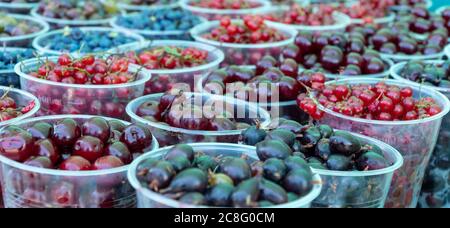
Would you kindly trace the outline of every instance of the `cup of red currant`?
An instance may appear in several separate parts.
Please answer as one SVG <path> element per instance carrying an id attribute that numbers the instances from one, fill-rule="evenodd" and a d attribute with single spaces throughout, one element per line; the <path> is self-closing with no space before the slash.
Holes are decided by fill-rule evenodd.
<path id="1" fill-rule="evenodd" d="M 382 79 L 346 79 L 327 83 L 319 92 L 313 92 L 311 96 L 304 94 L 299 96 L 298 101 L 301 108 L 315 117 L 321 123 L 330 125 L 337 129 L 345 130 L 361 134 L 378 139 L 391 145 L 398 150 L 404 158 L 404 166 L 394 174 L 393 182 L 387 202 L 386 207 L 400 208 L 405 207 L 416 207 L 426 169 L 436 143 L 443 118 L 450 110 L 449 99 L 439 92 L 426 87 L 407 84 L 398 81 Z"/>
<path id="2" fill-rule="evenodd" d="M 55 30 L 39 36 L 33 40 L 33 47 L 42 55 L 60 55 L 64 53 L 70 53 L 73 55 L 80 55 L 96 53 L 114 53 L 122 47 L 131 44 L 131 43 L 144 42 L 145 38 L 140 35 L 129 31 L 117 30 L 105 27 L 89 27 L 71 28 L 67 27 L 60 30 Z"/>
<path id="3" fill-rule="evenodd" d="M 45 21 L 25 15 L 13 14 L 0 13 L 0 43 L 2 46 L 17 47 L 30 47 L 33 39 L 38 36 L 45 33 L 49 30 L 49 25 Z"/>
<path id="4" fill-rule="evenodd" d="M 419 206 L 422 208 L 444 208 L 449 206 L 447 190 L 447 181 L 450 175 L 450 163 L 448 162 L 450 157 L 449 143 L 450 117 L 447 115 L 443 120 L 438 140 L 426 172 L 424 183 L 423 183 L 421 196 L 419 200 Z M 438 60 L 434 61 L 413 61 L 400 63 L 393 66 L 391 74 L 395 79 L 403 81 L 406 83 L 413 83 L 417 86 L 426 86 L 430 88 L 441 92 L 448 97 L 450 97 L 450 62 Z"/>
<path id="5" fill-rule="evenodd" d="M 253 208 L 257 207 L 270 208 L 309 208 L 313 200 L 320 194 L 321 182 L 319 175 L 313 173 L 307 162 L 300 157 L 290 156 L 284 161 L 276 158 L 266 159 L 260 157 L 255 147 L 235 144 L 213 143 L 198 143 L 194 144 L 179 144 L 175 146 L 161 149 L 141 157 L 131 165 L 128 176 L 131 184 L 137 190 L 138 208 L 197 208 L 202 207 Z M 280 177 L 285 181 L 274 180 L 274 177 Z M 161 172 L 165 175 L 157 175 Z"/>
<path id="6" fill-rule="evenodd" d="M 158 143 L 146 126 L 104 117 L 80 115 L 62 115 L 41 117 L 24 120 L 19 123 L 5 127 L 0 130 L 0 164 L 2 168 L 2 178 L 5 207 L 14 208 L 124 208 L 136 207 L 135 192 L 127 181 L 126 175 L 129 164 L 136 158 L 145 152 L 152 151 L 158 148 Z"/>
<path id="7" fill-rule="evenodd" d="M 229 97 L 185 92 L 181 89 L 176 88 L 169 91 L 163 94 L 154 94 L 141 97 L 130 102 L 126 109 L 133 122 L 141 123 L 149 125 L 153 133 L 162 147 L 181 143 L 208 142 L 238 143 L 240 133 L 250 125 L 257 123 L 264 127 L 270 123 L 270 115 L 267 111 L 247 102 Z"/>
<path id="8" fill-rule="evenodd" d="M 130 46 L 121 50 L 129 60 L 129 62 L 142 66 L 150 72 L 152 76 L 151 80 L 146 83 L 144 94 L 150 94 L 163 93 L 177 87 L 188 88 L 188 91 L 194 91 L 194 83 L 199 80 L 204 76 L 219 68 L 219 64 L 225 59 L 224 55 L 222 51 L 216 47 L 200 43 L 186 41 L 166 40 L 160 40 L 156 41 L 151 41 Z"/>
<path id="9" fill-rule="evenodd" d="M 179 3 L 181 8 L 185 10 L 189 11 L 208 20 L 219 20 L 223 17 L 230 17 L 234 19 L 240 18 L 246 15 L 251 15 L 249 14 L 257 15 L 255 14 L 261 15 L 265 13 L 270 9 L 271 5 L 270 1 L 264 0 L 232 0 L 234 1 L 226 0 L 180 0 Z"/>
<path id="10" fill-rule="evenodd" d="M 196 41 L 208 44 L 220 48 L 224 51 L 226 57 L 223 65 L 254 65 L 266 55 L 279 56 L 283 48 L 294 42 L 297 31 L 281 25 L 276 25 L 268 23 L 263 17 L 257 16 L 245 16 L 243 20 L 232 20 L 227 17 L 223 18 L 219 21 L 212 21 L 203 23 L 191 29 L 191 35 Z"/>
<path id="11" fill-rule="evenodd" d="M 106 58 L 90 55 L 74 58 L 67 54 L 43 59 L 41 58 L 30 59 L 19 63 L 15 66 L 15 71 L 20 77 L 22 88 L 38 97 L 42 105 L 39 115 L 76 114 L 86 114 L 107 116 L 122 119 L 126 119 L 125 106 L 132 100 L 143 95 L 146 82 L 150 80 L 151 75 L 147 70 L 135 65 L 129 63 L 126 59 L 113 56 Z"/>

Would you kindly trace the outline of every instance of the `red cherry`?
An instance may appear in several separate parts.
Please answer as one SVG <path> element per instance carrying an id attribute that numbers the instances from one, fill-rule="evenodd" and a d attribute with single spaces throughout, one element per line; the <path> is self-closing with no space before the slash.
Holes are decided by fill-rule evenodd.
<path id="1" fill-rule="evenodd" d="M 62 170 L 73 171 L 86 171 L 91 170 L 91 163 L 87 160 L 82 157 L 78 156 L 72 156 L 62 162 L 59 168 Z"/>
<path id="2" fill-rule="evenodd" d="M 78 156 L 80 156 L 91 162 L 93 162 L 97 159 L 103 155 L 103 146 L 104 148 L 103 142 L 99 139 L 95 137 L 89 136 L 83 136 L 76 141 L 73 148 L 73 155 Z"/>
<path id="3" fill-rule="evenodd" d="M 69 55 L 65 54 L 61 55 L 58 59 L 58 61 L 59 65 L 66 66 L 71 64 L 72 62 L 71 57 Z"/>

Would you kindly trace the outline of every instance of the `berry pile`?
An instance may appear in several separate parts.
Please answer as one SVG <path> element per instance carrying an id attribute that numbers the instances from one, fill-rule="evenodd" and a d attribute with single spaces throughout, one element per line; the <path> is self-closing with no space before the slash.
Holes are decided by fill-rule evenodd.
<path id="1" fill-rule="evenodd" d="M 161 46 L 162 47 L 156 47 L 144 49 L 137 52 L 133 51 L 126 53 L 126 56 L 131 63 L 137 64 L 151 70 L 175 70 L 195 67 L 207 64 L 209 60 L 209 52 L 192 47 Z M 176 83 L 188 83 L 193 89 L 194 77 L 191 71 L 190 73 L 178 73 L 174 75 L 166 74 L 158 74 L 152 73 L 152 79 L 146 83 L 146 86 L 144 94 L 152 94 L 165 92 L 171 89 Z"/>
<path id="2" fill-rule="evenodd" d="M 18 88 L 20 87 L 20 81 L 18 76 L 14 72 L 14 66 L 19 62 L 23 60 L 33 58 L 34 54 L 32 49 L 3 49 L 0 53 L 0 85 L 5 86 L 12 86 Z"/>
<path id="3" fill-rule="evenodd" d="M 123 33 L 110 31 L 94 31 L 96 30 L 88 31 L 84 31 L 78 28 L 66 28 L 63 33 L 58 33 L 52 36 L 48 36 L 39 43 L 41 47 L 49 49 L 53 51 L 73 53 L 77 52 L 84 53 L 89 53 L 104 52 L 118 46 L 137 41 L 136 38 L 134 38 L 127 36 Z"/>
<path id="4" fill-rule="evenodd" d="M 31 34 L 39 32 L 42 28 L 35 23 L 30 21 L 26 20 L 17 19 L 6 14 L 0 12 L 0 37 L 8 37 L 21 36 L 29 34 Z"/>
<path id="5" fill-rule="evenodd" d="M 127 15 L 119 16 L 116 23 L 118 26 L 126 28 L 135 30 L 148 31 L 184 31 L 186 32 L 193 27 L 201 23 L 201 19 L 190 12 L 177 8 L 175 9 L 167 9 L 149 10 L 143 11 L 139 13 Z M 186 35 L 184 33 L 181 37 Z"/>
<path id="6" fill-rule="evenodd" d="M 337 32 L 334 33 L 324 33 L 318 34 L 302 33 L 297 36 L 295 40 L 295 45 L 290 45 L 283 50 L 282 57 L 287 58 L 293 58 L 305 68 L 323 71 L 327 73 L 344 75 L 349 76 L 375 74 L 382 73 L 390 69 L 381 58 L 379 53 L 366 46 L 364 34 L 357 32 L 353 32 L 350 36 Z"/>
<path id="7" fill-rule="evenodd" d="M 203 37 L 207 39 L 226 43 L 249 44 L 255 44 L 277 42 L 282 41 L 287 39 L 286 35 L 281 33 L 276 29 L 268 26 L 264 23 L 264 19 L 259 16 L 245 16 L 242 21 L 236 22 L 232 21 L 229 17 L 225 17 L 220 20 L 220 27 L 212 29 L 209 33 L 203 35 Z"/>
<path id="8" fill-rule="evenodd" d="M 433 63 L 428 63 L 417 61 L 412 61 L 407 63 L 400 73 L 402 77 L 415 82 L 422 83 L 425 85 L 435 86 L 443 88 L 450 88 L 450 61 L 446 61 L 441 64 Z"/>
<path id="9" fill-rule="evenodd" d="M 100 117 L 94 117 L 80 124 L 72 118 L 64 119 L 52 124 L 44 122 L 38 122 L 27 128 L 12 126 L 7 128 L 1 133 L 0 144 L 0 154 L 10 159 L 41 168 L 66 170 L 71 171 L 81 171 L 111 169 L 123 166 L 131 163 L 133 159 L 143 153 L 145 149 L 150 148 L 152 141 L 152 135 L 147 127 L 135 124 L 127 126 L 122 122 L 115 120 L 108 121 Z M 19 146 L 10 142 L 20 142 Z"/>
<path id="10" fill-rule="evenodd" d="M 125 107 L 132 100 L 143 95 L 144 85 L 144 81 L 140 84 L 133 85 L 129 83 L 148 77 L 138 69 L 131 68 L 126 58 L 111 57 L 107 59 L 97 58 L 90 55 L 77 59 L 72 58 L 68 55 L 61 55 L 56 61 L 50 60 L 40 63 L 34 68 L 25 66 L 21 68 L 22 72 L 36 78 L 59 83 L 62 85 L 56 85 L 53 83 L 42 82 L 42 80 L 27 80 L 22 83 L 23 88 L 38 97 L 42 106 L 39 115 L 75 114 L 83 114 L 100 115 L 122 119 L 126 119 Z M 124 86 L 111 88 L 95 87 L 97 85 L 118 85 L 120 84 Z"/>
<path id="11" fill-rule="evenodd" d="M 163 5 L 171 4 L 177 2 L 176 0 L 122 0 L 119 2 L 132 5 L 145 6 Z"/>
<path id="12" fill-rule="evenodd" d="M 316 26 L 329 25 L 335 24 L 336 22 L 333 16 L 334 8 L 331 6 L 323 4 L 316 6 L 310 6 L 304 7 L 297 4 L 294 4 L 285 12 L 279 17 L 277 21 L 285 24 L 302 25 Z"/>
<path id="13" fill-rule="evenodd" d="M 12 98 L 8 96 L 9 92 L 10 91 L 3 91 L 3 95 L 0 98 L 0 122 L 2 122 L 10 120 L 21 116 L 31 111 L 35 106 L 36 105 L 34 101 L 31 102 L 25 106 L 19 106 L 16 101 Z"/>
<path id="14" fill-rule="evenodd" d="M 407 29 L 417 34 L 422 36 L 435 31 L 439 29 L 446 30 L 450 31 L 450 26 L 444 18 L 444 16 L 433 14 L 428 11 L 426 7 L 415 7 L 410 9 L 404 10 L 399 12 L 397 18 L 397 24 L 403 25 Z"/>
<path id="15" fill-rule="evenodd" d="M 185 204 L 196 206 L 235 207 L 268 207 L 283 204 L 297 200 L 311 192 L 313 185 L 313 175 L 310 168 L 302 158 L 297 156 L 291 156 L 292 152 L 288 150 L 284 160 L 274 158 L 257 160 L 247 157 L 215 156 L 196 151 L 188 145 L 181 144 L 172 148 L 163 156 L 163 160 L 147 159 L 137 167 L 137 177 L 140 182 L 149 189 Z M 258 148 L 257 153 L 264 153 L 265 148 Z M 277 145 L 277 141 L 271 141 L 273 147 Z"/>
<path id="16" fill-rule="evenodd" d="M 363 0 L 365 1 L 360 1 L 350 6 L 346 6 L 345 4 L 341 4 L 336 10 L 344 13 L 354 19 L 363 19 L 367 23 L 372 23 L 374 19 L 386 17 L 389 13 L 389 8 L 395 4 L 392 0 Z"/>
<path id="17" fill-rule="evenodd" d="M 348 86 L 346 85 L 328 85 L 315 95 L 315 98 L 309 98 L 307 94 L 300 94 L 297 101 L 301 109 L 310 114 L 316 119 L 320 119 L 322 113 L 317 106 L 316 102 L 320 103 L 324 107 L 335 112 L 348 116 L 371 120 L 392 121 L 407 121 L 427 118 L 438 114 L 442 111 L 442 107 L 440 107 L 432 97 L 423 97 L 419 99 L 414 98 L 412 88 L 408 87 L 401 87 L 389 85 L 383 82 L 380 82 L 374 85 L 365 84 Z"/>
<path id="18" fill-rule="evenodd" d="M 80 1 L 74 0 L 43 0 L 40 4 L 36 12 L 44 17 L 57 19 L 76 20 L 93 20 L 110 18 L 114 16 L 118 13 L 118 9 L 114 6 L 107 3 L 103 3 L 103 1 L 91 0 L 84 0 Z"/>
<path id="19" fill-rule="evenodd" d="M 237 10 L 244 9 L 248 9 L 260 7 L 262 5 L 259 3 L 254 1 L 242 0 L 194 0 L 189 2 L 189 5 L 203 8 L 212 9 L 218 9 L 222 10 L 229 9 Z"/>

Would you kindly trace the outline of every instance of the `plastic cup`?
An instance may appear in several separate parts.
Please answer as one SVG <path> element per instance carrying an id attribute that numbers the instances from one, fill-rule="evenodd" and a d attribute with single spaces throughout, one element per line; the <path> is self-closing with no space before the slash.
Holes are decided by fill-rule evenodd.
<path id="1" fill-rule="evenodd" d="M 397 170 L 403 165 L 403 159 L 401 154 L 391 146 L 378 140 L 357 134 L 351 133 L 363 143 L 379 146 L 388 162 L 392 164 L 390 167 L 384 169 L 372 171 L 334 171 L 317 169 L 313 169 L 313 172 L 319 174 L 322 179 L 323 185 L 321 194 L 313 202 L 311 206 L 321 208 L 383 208 L 385 204 L 389 191 L 394 173 Z"/>
<path id="2" fill-rule="evenodd" d="M 265 22 L 269 27 L 273 28 L 287 36 L 287 39 L 282 41 L 269 43 L 257 44 L 246 44 L 224 43 L 207 39 L 202 37 L 206 33 L 219 26 L 220 21 L 210 21 L 198 25 L 190 30 L 191 35 L 196 41 L 208 44 L 216 47 L 222 49 L 225 54 L 225 60 L 222 65 L 254 65 L 266 55 L 279 56 L 284 48 L 285 47 L 293 43 L 297 34 L 297 31 L 283 25 L 276 25 Z M 239 20 L 234 20 L 233 23 L 243 23 Z"/>
<path id="3" fill-rule="evenodd" d="M 2 69 L 4 70 L 0 70 L 0 86 L 7 86 L 7 87 L 11 86 L 15 88 L 20 88 L 20 80 L 16 73 L 15 74 L 14 69 Z M 0 48 L 0 51 L 5 52 L 23 51 L 27 49 L 26 48 L 6 47 L 2 48 Z"/>
<path id="4" fill-rule="evenodd" d="M 337 129 L 345 130 L 361 134 L 378 139 L 396 148 L 402 155 L 404 159 L 404 166 L 394 174 L 393 181 L 387 201 L 385 206 L 391 208 L 399 208 L 408 207 L 415 208 L 417 204 L 426 168 L 431 156 L 437 140 L 443 117 L 450 111 L 450 103 L 447 97 L 437 91 L 424 87 L 419 87 L 393 80 L 354 78 L 329 82 L 326 84 L 345 84 L 349 85 L 360 84 L 375 84 L 378 82 L 384 82 L 390 85 L 396 85 L 402 87 L 409 86 L 413 89 L 415 98 L 421 97 L 432 97 L 443 110 L 440 114 L 429 118 L 411 121 L 385 121 L 369 120 L 346 116 L 327 109 L 320 105 L 319 108 L 325 112 L 324 116 L 320 121 L 320 123 L 329 125 Z"/>
<path id="5" fill-rule="evenodd" d="M 49 45 L 49 39 L 55 36 L 60 35 L 66 32 L 65 28 L 60 30 L 50 31 L 49 33 L 43 34 L 37 37 L 33 41 L 33 46 L 40 54 L 45 55 L 60 55 L 67 52 L 67 50 L 54 50 L 50 49 Z M 134 39 L 134 42 L 144 42 L 145 38 L 140 35 L 129 31 L 120 30 L 116 30 L 112 28 L 102 27 L 82 27 L 79 29 L 83 32 L 94 33 L 102 32 L 106 33 L 110 32 L 111 33 L 119 33 L 129 38 Z M 103 50 L 106 52 L 114 52 L 118 49 L 124 45 L 121 45 L 117 47 L 113 47 L 108 50 Z M 82 55 L 87 53 L 75 52 L 70 54 Z"/>
<path id="6" fill-rule="evenodd" d="M 259 102 L 251 102 L 251 104 L 255 105 L 260 108 L 267 110 L 271 116 L 272 120 L 279 118 L 283 118 L 296 121 L 302 123 L 308 122 L 310 118 L 309 115 L 299 108 L 295 99 L 290 101 L 270 102 L 269 103 Z M 224 95 L 229 96 L 224 94 L 212 94 L 211 91 L 207 91 L 203 88 L 209 75 L 210 74 L 205 74 L 201 79 L 196 81 L 195 90 L 196 92 L 200 92 L 209 95 Z M 255 66 L 246 66 L 251 69 L 255 69 Z M 238 99 L 238 97 L 234 97 Z"/>
<path id="7" fill-rule="evenodd" d="M 119 48 L 121 53 L 125 53 L 131 51 L 137 52 L 159 47 L 171 46 L 185 48 L 194 48 L 208 52 L 207 64 L 189 68 L 175 69 L 172 70 L 168 69 L 164 69 L 146 70 L 152 74 L 152 79 L 146 83 L 146 88 L 144 94 L 153 94 L 166 92 L 171 88 L 178 86 L 189 86 L 191 92 L 194 90 L 194 82 L 201 80 L 199 79 L 205 75 L 209 75 L 213 71 L 219 68 L 219 64 L 223 61 L 225 57 L 223 52 L 219 49 L 213 46 L 208 45 L 196 42 L 173 40 L 157 40 L 153 41 L 150 41 L 128 45 Z M 162 86 L 153 86 L 157 84 Z"/>
<path id="8" fill-rule="evenodd" d="M 34 33 L 17 36 L 7 37 L 0 37 L 0 44 L 1 46 L 16 47 L 26 47 L 30 46 L 33 39 L 38 36 L 44 34 L 49 31 L 49 26 L 45 21 L 38 19 L 40 18 L 35 18 L 28 16 L 16 14 L 6 14 L 10 17 L 14 18 L 18 20 L 23 20 L 28 21 L 41 28 L 41 30 L 37 32 Z"/>
<path id="9" fill-rule="evenodd" d="M 211 142 L 238 143 L 240 135 L 245 129 L 221 131 L 208 131 L 184 129 L 170 126 L 164 123 L 147 120 L 137 115 L 136 112 L 138 107 L 145 102 L 150 101 L 159 101 L 162 94 L 154 94 L 138 98 L 130 102 L 126 109 L 127 113 L 131 118 L 133 122 L 149 125 L 152 132 L 162 147 L 174 145 L 182 143 Z M 234 121 L 250 124 L 254 124 L 256 120 L 260 122 L 261 129 L 266 127 L 271 123 L 270 115 L 267 111 L 247 102 L 228 97 L 195 93 L 184 93 L 182 96 L 191 97 L 196 101 L 200 100 L 203 104 L 208 103 L 218 110 L 228 111 L 231 115 Z"/>
<path id="10" fill-rule="evenodd" d="M 450 59 L 450 45 L 446 46 L 446 48 L 444 50 L 444 52 L 448 59 Z"/>
<path id="11" fill-rule="evenodd" d="M 446 6 L 442 6 L 438 8 L 435 12 L 438 16 L 439 15 L 446 9 L 450 7 L 447 5 Z"/>
<path id="12" fill-rule="evenodd" d="M 450 165 L 449 161 L 450 155 L 450 115 L 446 115 L 443 119 L 440 134 L 426 173 L 421 195 L 419 201 L 419 205 L 421 208 L 440 207 L 438 208 L 450 207 L 449 197 L 447 193 L 450 187 L 448 181 L 447 181 L 450 176 Z M 401 62 L 392 67 L 391 72 L 391 76 L 397 80 L 417 86 L 421 86 L 420 84 L 406 79 L 400 75 L 401 71 L 408 62 Z M 446 88 L 421 85 L 423 86 L 440 92 L 450 98 L 450 88 Z M 431 60 L 424 63 L 437 64 L 441 64 L 445 61 L 437 60 Z"/>
<path id="13" fill-rule="evenodd" d="M 20 76 L 21 88 L 37 96 L 41 102 L 42 108 L 38 115 L 79 114 L 99 115 L 122 119 L 127 119 L 125 108 L 128 102 L 144 94 L 145 83 L 150 80 L 151 74 L 146 70 L 136 65 L 129 65 L 129 72 L 138 74 L 135 81 L 123 84 L 107 85 L 91 85 L 69 84 L 62 83 L 36 78 L 28 74 L 30 71 L 36 71 L 42 62 L 38 59 L 31 59 L 18 63 L 15 67 L 15 72 Z M 45 58 L 56 63 L 58 56 Z"/>
<path id="14" fill-rule="evenodd" d="M 110 26 L 119 31 L 127 31 L 139 34 L 149 40 L 192 40 L 189 30 L 176 30 L 166 31 L 146 30 L 136 29 L 124 27 L 118 24 L 118 17 L 117 17 L 110 21 Z M 199 17 L 199 19 L 203 22 L 207 21 L 203 18 Z"/>
<path id="15" fill-rule="evenodd" d="M 151 153 L 143 155 L 132 163 L 128 173 L 129 182 L 136 189 L 137 193 L 138 208 L 204 208 L 207 206 L 198 206 L 188 205 L 166 197 L 158 193 L 156 193 L 148 189 L 138 181 L 136 171 L 138 166 L 147 160 L 151 158 L 161 159 L 164 154 L 168 152 L 171 148 L 163 148 Z M 254 147 L 242 145 L 217 143 L 199 143 L 197 144 L 190 144 L 196 152 L 202 151 L 201 152 L 207 155 L 216 156 L 220 155 L 227 156 L 240 157 L 243 155 L 247 155 L 251 159 L 257 161 L 256 148 Z M 275 206 L 271 208 L 309 208 L 313 200 L 320 194 L 321 188 L 321 181 L 320 176 L 316 174 L 313 179 L 314 185 L 313 189 L 306 195 L 295 201 L 285 204 Z"/>
<path id="16" fill-rule="evenodd" d="M 270 24 L 283 25 L 300 32 L 321 33 L 326 32 L 330 32 L 345 31 L 345 30 L 351 23 L 351 18 L 346 15 L 342 13 L 338 12 L 334 12 L 333 15 L 335 22 L 334 24 L 330 25 L 311 26 L 307 25 L 290 24 L 286 24 L 279 22 L 267 22 Z M 289 6 L 282 6 L 274 13 L 277 14 L 281 14 L 289 10 Z"/>
<path id="17" fill-rule="evenodd" d="M 135 192 L 128 182 L 126 176 L 129 165 L 117 168 L 107 170 L 91 171 L 69 171 L 45 169 L 33 167 L 14 161 L 0 155 L 0 165 L 2 172 L 1 180 L 5 206 L 9 208 L 96 208 L 100 207 L 111 208 L 131 208 L 136 206 Z M 78 115 L 61 115 L 59 116 L 50 116 L 34 118 L 25 120 L 18 123 L 20 127 L 28 127 L 39 121 L 53 123 L 66 118 L 72 118 L 81 123 L 94 116 Z M 152 145 L 146 152 L 150 152 L 159 148 L 158 142 L 153 138 Z M 123 121 L 127 125 L 131 123 Z"/>
<path id="18" fill-rule="evenodd" d="M 388 16 L 380 18 L 374 18 L 373 23 L 376 24 L 388 24 L 394 22 L 395 18 L 395 13 L 392 13 L 388 15 Z M 352 24 L 366 24 L 365 20 L 363 19 L 358 19 L 352 18 L 351 20 Z"/>
<path id="19" fill-rule="evenodd" d="M 77 27 L 98 26 L 108 26 L 110 22 L 115 16 L 110 16 L 112 17 L 102 19 L 78 20 L 61 19 L 46 17 L 38 13 L 38 8 L 40 7 L 36 7 L 31 10 L 30 15 L 35 18 L 45 21 L 54 29 L 68 27 Z"/>
<path id="20" fill-rule="evenodd" d="M 444 56 L 445 52 L 443 51 L 441 52 L 436 54 L 428 55 L 416 55 L 396 54 L 388 54 L 380 53 L 381 57 L 385 59 L 389 59 L 393 61 L 395 63 L 406 61 L 419 60 L 436 60 L 440 59 Z"/>
<path id="21" fill-rule="evenodd" d="M 32 8 L 36 7 L 39 4 L 37 3 L 12 3 L 0 2 L 0 10 L 3 10 L 9 13 L 26 14 L 28 14 Z"/>
<path id="22" fill-rule="evenodd" d="M 247 2 L 254 3 L 258 4 L 259 6 L 254 8 L 234 10 L 235 9 L 215 9 L 205 8 L 189 5 L 193 0 L 179 0 L 179 4 L 182 9 L 190 11 L 195 14 L 205 18 L 208 20 L 218 20 L 222 17 L 227 16 L 234 19 L 247 15 L 264 14 L 266 10 L 270 9 L 271 5 L 270 1 L 264 0 L 247 0 Z"/>

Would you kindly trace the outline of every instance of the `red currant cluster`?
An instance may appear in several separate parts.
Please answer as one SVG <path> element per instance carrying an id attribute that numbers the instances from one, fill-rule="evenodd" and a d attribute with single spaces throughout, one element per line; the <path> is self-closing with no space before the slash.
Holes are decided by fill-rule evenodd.
<path id="1" fill-rule="evenodd" d="M 207 39 L 227 43 L 252 44 L 266 43 L 282 41 L 288 39 L 285 35 L 281 33 L 277 30 L 268 26 L 264 22 L 264 18 L 260 16 L 244 16 L 242 23 L 234 23 L 229 17 L 225 17 L 220 20 L 220 27 L 214 29 L 209 33 L 202 36 Z"/>
<path id="2" fill-rule="evenodd" d="M 218 9 L 231 9 L 235 10 L 244 9 L 249 9 L 258 7 L 261 5 L 258 3 L 253 1 L 243 0 L 200 0 L 198 1 L 193 1 L 189 2 L 190 5 L 203 8 Z"/>
<path id="3" fill-rule="evenodd" d="M 131 63 L 138 64 L 146 68 L 151 70 L 158 69 L 179 69 L 193 67 L 205 64 L 207 64 L 208 52 L 194 48 L 184 48 L 172 46 L 167 46 L 163 47 L 152 48 L 147 50 L 140 51 L 139 54 L 133 51 L 126 54 L 129 59 Z"/>
<path id="4" fill-rule="evenodd" d="M 394 121 L 407 121 L 427 118 L 439 114 L 443 109 L 437 104 L 433 98 L 428 97 L 417 99 L 413 98 L 413 90 L 409 87 L 405 87 L 401 88 L 397 86 L 388 85 L 382 81 L 374 85 L 365 84 L 348 86 L 346 85 L 328 85 L 315 95 L 314 99 L 305 94 L 300 95 L 297 102 L 302 109 L 316 119 L 320 119 L 323 114 L 316 105 L 318 103 L 330 110 L 349 116 L 371 120 Z"/>
<path id="5" fill-rule="evenodd" d="M 352 18 L 357 19 L 363 19 L 367 22 L 373 22 L 373 18 L 380 18 L 385 17 L 388 13 L 391 6 L 395 5 L 394 0 L 365 0 L 363 1 L 359 1 L 349 7 L 343 4 L 338 7 L 337 10 L 346 14 Z"/>
<path id="6" fill-rule="evenodd" d="M 305 25 L 316 26 L 327 25 L 331 25 L 335 23 L 333 16 L 334 9 L 331 5 L 321 4 L 317 6 L 309 6 L 305 7 L 295 4 L 290 7 L 288 11 L 283 14 L 279 19 L 279 21 L 286 24 Z"/>
<path id="7" fill-rule="evenodd" d="M 31 111 L 35 106 L 35 102 L 33 101 L 31 102 L 27 105 L 23 107 L 19 107 L 14 99 L 8 96 L 8 91 L 6 91 L 3 96 L 0 97 L 0 122 L 2 122 L 10 120 L 18 117 Z"/>
<path id="8" fill-rule="evenodd" d="M 107 60 L 90 56 L 86 56 L 79 59 L 75 59 L 66 54 L 59 56 L 59 57 L 57 62 L 49 61 L 44 62 L 38 69 L 36 72 L 28 73 L 31 75 L 38 78 L 47 80 L 69 84 L 91 84 L 96 85 L 119 84 L 130 82 L 135 80 L 135 75 L 128 72 L 129 62 L 124 58 L 113 57 Z"/>

